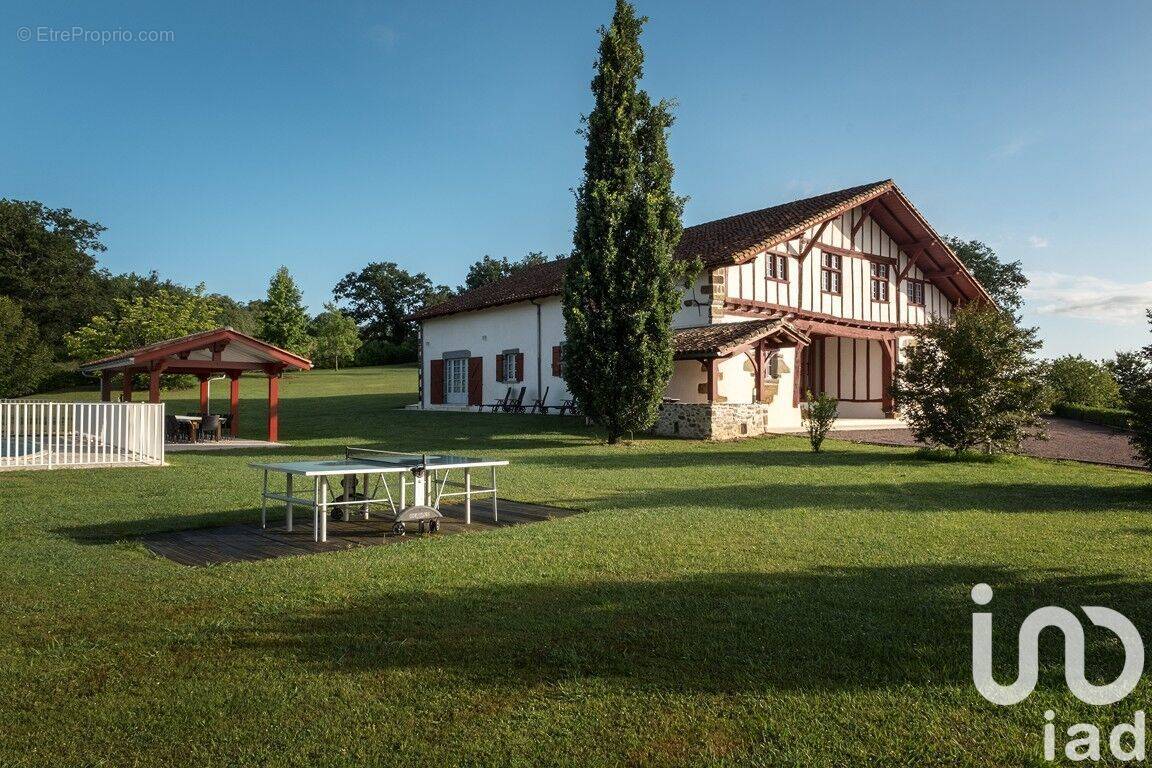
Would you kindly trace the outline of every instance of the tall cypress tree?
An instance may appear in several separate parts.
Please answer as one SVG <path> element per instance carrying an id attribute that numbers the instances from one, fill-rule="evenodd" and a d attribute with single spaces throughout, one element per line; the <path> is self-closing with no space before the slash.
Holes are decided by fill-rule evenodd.
<path id="1" fill-rule="evenodd" d="M 673 167 L 667 153 L 667 132 L 673 121 L 668 101 L 655 104 L 636 86 L 642 76 L 643 52 L 638 39 L 645 21 L 627 0 L 617 0 L 613 22 L 601 31 L 599 54 L 591 87 L 596 104 L 585 120 L 586 161 L 577 201 L 574 247 L 565 280 L 564 313 L 566 322 L 565 379 L 585 415 L 607 430 L 608 443 L 616 443 L 624 433 L 651 426 L 672 371 L 671 320 L 678 306 L 681 284 L 690 267 L 674 260 L 673 253 L 681 237 L 684 199 L 672 192 Z"/>

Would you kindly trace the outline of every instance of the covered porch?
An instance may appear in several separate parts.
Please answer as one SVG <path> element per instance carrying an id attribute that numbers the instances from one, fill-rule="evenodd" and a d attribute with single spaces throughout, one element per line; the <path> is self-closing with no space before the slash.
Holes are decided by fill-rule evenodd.
<path id="1" fill-rule="evenodd" d="M 659 416 L 652 430 L 658 434 L 699 439 L 726 439 L 763 434 L 773 427 L 800 426 L 800 392 L 796 370 L 797 354 L 809 341 L 808 336 L 797 328 L 783 312 L 760 319 L 679 329 L 673 335 L 674 369 Z"/>
<path id="2" fill-rule="evenodd" d="M 238 438 L 241 415 L 239 411 L 240 379 L 244 373 L 258 374 L 267 381 L 267 440 L 275 444 L 279 438 L 279 383 L 284 371 L 311 369 L 312 361 L 227 327 L 223 327 L 128 350 L 80 366 L 82 373 L 99 375 L 101 401 L 112 401 L 115 379 L 119 377 L 121 402 L 131 402 L 134 397 L 134 379 L 138 374 L 148 378 L 147 401 L 153 403 L 161 402 L 161 376 L 167 374 L 195 375 L 199 382 L 200 414 L 209 414 L 209 381 L 226 379 L 229 383 L 229 408 L 227 416 L 227 434 L 232 438 Z"/>

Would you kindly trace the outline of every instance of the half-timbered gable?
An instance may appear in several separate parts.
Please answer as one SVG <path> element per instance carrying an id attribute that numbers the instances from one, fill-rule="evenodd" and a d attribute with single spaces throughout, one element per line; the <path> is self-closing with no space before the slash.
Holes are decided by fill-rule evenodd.
<path id="1" fill-rule="evenodd" d="M 881 418 L 895 414 L 890 390 L 902 343 L 912 328 L 935 317 L 948 318 L 963 302 L 992 300 L 891 179 L 799 200 L 686 228 L 675 256 L 702 266 L 683 292 L 674 321 L 675 366 L 656 431 L 687 436 L 730 437 L 799 425 L 805 392 L 826 392 L 839 400 L 842 417 Z M 511 388 L 554 407 L 571 397 L 563 378 L 563 319 L 559 300 L 566 264 L 560 260 L 528 269 L 414 314 L 421 323 L 421 407 L 458 407 L 494 402 Z"/>
<path id="2" fill-rule="evenodd" d="M 727 297 L 834 316 L 845 319 L 888 323 L 921 324 L 931 317 L 950 317 L 955 304 L 926 277 L 924 271 L 866 211 L 863 205 L 840 215 L 823 225 L 808 228 L 800 237 L 771 247 L 742 263 L 725 268 L 724 283 Z M 815 237 L 819 239 L 805 259 L 798 257 Z"/>

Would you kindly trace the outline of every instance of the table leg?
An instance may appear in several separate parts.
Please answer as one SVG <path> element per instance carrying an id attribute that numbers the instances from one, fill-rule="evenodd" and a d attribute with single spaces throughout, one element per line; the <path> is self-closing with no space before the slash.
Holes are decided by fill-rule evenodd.
<path id="1" fill-rule="evenodd" d="M 269 472 L 266 468 L 263 472 L 262 504 L 261 515 L 261 525 L 262 529 L 267 527 L 267 500 L 269 476 Z"/>
<path id="2" fill-rule="evenodd" d="M 363 494 L 366 500 L 366 501 L 363 507 L 363 520 L 369 520 L 369 511 L 370 505 L 367 501 L 369 494 L 367 493 L 368 489 L 369 475 L 364 473 L 363 478 Z"/>
<path id="3" fill-rule="evenodd" d="M 496 468 L 494 465 L 491 469 L 492 503 L 493 522 L 498 522 L 498 509 L 497 511 L 498 502 L 496 476 Z"/>
<path id="4" fill-rule="evenodd" d="M 319 477 L 314 478 L 313 487 L 312 514 L 312 529 L 314 541 L 320 541 L 319 524 L 320 492 L 320 487 L 321 479 Z"/>
<path id="5" fill-rule="evenodd" d="M 292 532 L 294 527 L 293 524 L 293 502 L 289 499 L 286 503 L 286 518 L 285 523 L 287 532 Z M 289 473 L 286 478 L 286 495 L 291 499 L 293 496 L 293 475 Z"/>
<path id="6" fill-rule="evenodd" d="M 328 503 L 328 481 L 327 477 L 322 477 L 320 484 L 321 488 L 320 493 L 319 524 L 320 534 L 319 542 L 327 542 Z"/>
<path id="7" fill-rule="evenodd" d="M 471 521 L 471 468 L 465 468 L 464 472 L 465 484 L 465 523 L 470 525 Z"/>
<path id="8" fill-rule="evenodd" d="M 402 512 L 406 507 L 406 496 L 407 486 L 405 473 L 400 473 L 400 501 L 399 510 Z"/>
<path id="9" fill-rule="evenodd" d="M 344 502 L 341 507 L 342 511 L 342 520 L 347 523 L 350 519 L 350 510 L 347 503 L 350 499 L 349 484 L 349 479 L 355 481 L 357 475 L 351 475 L 342 477 L 342 483 L 343 491 L 341 501 Z"/>

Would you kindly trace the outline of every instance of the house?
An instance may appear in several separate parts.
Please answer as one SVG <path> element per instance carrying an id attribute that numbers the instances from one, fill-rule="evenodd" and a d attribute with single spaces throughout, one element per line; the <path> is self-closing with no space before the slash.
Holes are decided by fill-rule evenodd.
<path id="1" fill-rule="evenodd" d="M 686 228 L 675 257 L 702 262 L 703 268 L 684 292 L 674 323 L 675 367 L 654 432 L 688 437 L 727 438 L 800 425 L 803 393 L 823 391 L 838 399 L 843 417 L 880 419 L 894 416 L 890 388 L 897 359 L 912 327 L 935 317 L 947 318 L 959 305 L 992 299 L 891 179 L 885 180 L 774 206 Z M 558 404 L 570 396 L 564 381 L 561 348 L 565 334 L 561 298 L 566 259 L 529 268 L 415 313 L 420 325 L 420 407 L 430 409 L 464 408 L 494 401 L 511 386 L 527 386 L 529 400 L 546 391 L 548 404 Z"/>

